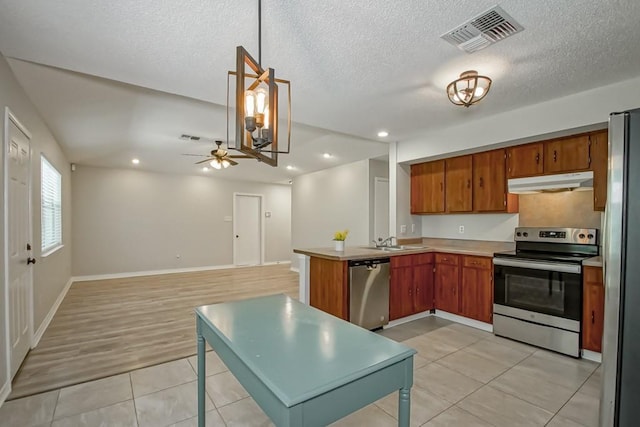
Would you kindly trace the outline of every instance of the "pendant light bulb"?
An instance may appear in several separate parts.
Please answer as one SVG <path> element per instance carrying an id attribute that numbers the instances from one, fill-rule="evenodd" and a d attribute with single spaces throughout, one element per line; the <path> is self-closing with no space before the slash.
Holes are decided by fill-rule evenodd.
<path id="1" fill-rule="evenodd" d="M 256 113 L 260 114 L 264 114 L 265 108 L 267 107 L 268 93 L 266 89 L 261 87 L 255 90 L 255 107 Z"/>
<path id="2" fill-rule="evenodd" d="M 245 117 L 254 117 L 255 113 L 256 99 L 256 93 L 252 90 L 247 90 L 245 93 Z"/>

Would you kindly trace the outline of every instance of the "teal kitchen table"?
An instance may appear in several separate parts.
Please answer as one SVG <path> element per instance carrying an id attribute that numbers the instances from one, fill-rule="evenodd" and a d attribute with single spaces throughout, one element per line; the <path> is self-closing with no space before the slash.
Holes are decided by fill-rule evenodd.
<path id="1" fill-rule="evenodd" d="M 250 395 L 278 427 L 309 426 L 325 426 L 399 389 L 398 426 L 408 427 L 410 414 L 410 389 L 413 383 L 413 357 L 415 350 L 349 323 L 283 295 L 275 295 L 232 302 L 196 307 L 198 370 L 198 427 L 205 427 L 205 340 L 209 343 Z"/>

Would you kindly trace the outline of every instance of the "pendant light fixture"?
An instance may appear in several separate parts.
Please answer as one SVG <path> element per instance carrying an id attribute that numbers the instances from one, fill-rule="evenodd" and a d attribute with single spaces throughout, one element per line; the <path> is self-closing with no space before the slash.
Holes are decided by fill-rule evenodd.
<path id="1" fill-rule="evenodd" d="M 275 78 L 275 72 L 273 68 L 263 69 L 261 62 L 261 0 L 258 0 L 258 62 L 241 46 L 236 47 L 236 71 L 228 71 L 227 100 L 227 141 L 232 141 L 229 137 L 229 130 L 232 125 L 228 122 L 232 116 L 231 110 L 235 107 L 235 139 L 230 147 L 272 166 L 277 167 L 278 153 L 288 154 L 290 150 L 291 122 L 291 94 L 289 81 Z M 279 148 L 279 124 L 285 113 L 287 118 L 286 141 L 286 150 Z M 287 99 L 285 103 L 279 103 L 279 89 L 286 90 Z M 230 90 L 231 76 L 235 76 L 235 91 Z M 231 105 L 230 93 L 235 92 L 235 105 Z"/>
<path id="2" fill-rule="evenodd" d="M 447 94 L 449 99 L 453 104 L 468 107 L 478 102 L 486 96 L 491 86 L 492 81 L 489 77 L 478 75 L 477 71 L 473 70 L 469 70 L 460 74 L 460 78 L 450 83 L 447 87 Z"/>

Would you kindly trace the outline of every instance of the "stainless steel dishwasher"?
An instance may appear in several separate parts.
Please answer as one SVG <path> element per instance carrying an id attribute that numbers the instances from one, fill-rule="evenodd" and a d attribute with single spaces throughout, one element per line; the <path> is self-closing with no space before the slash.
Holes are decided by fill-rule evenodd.
<path id="1" fill-rule="evenodd" d="M 377 329 L 389 323 L 389 283 L 390 277 L 389 258 L 366 260 L 355 260 L 349 261 L 350 318 L 350 322 L 370 330 Z"/>

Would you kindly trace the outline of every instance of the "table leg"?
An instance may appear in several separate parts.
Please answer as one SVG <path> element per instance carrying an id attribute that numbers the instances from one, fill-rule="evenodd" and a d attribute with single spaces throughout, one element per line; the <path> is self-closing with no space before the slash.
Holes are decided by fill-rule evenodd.
<path id="1" fill-rule="evenodd" d="M 197 375 L 198 387 L 198 427 L 205 427 L 205 406 L 206 394 L 205 387 L 206 383 L 205 366 L 206 357 L 205 350 L 205 341 L 203 336 L 200 331 L 200 325 L 198 322 L 197 343 L 197 359 L 198 371 Z"/>
<path id="2" fill-rule="evenodd" d="M 409 427 L 410 423 L 410 388 L 402 388 L 399 392 L 398 424 L 399 427 Z"/>

